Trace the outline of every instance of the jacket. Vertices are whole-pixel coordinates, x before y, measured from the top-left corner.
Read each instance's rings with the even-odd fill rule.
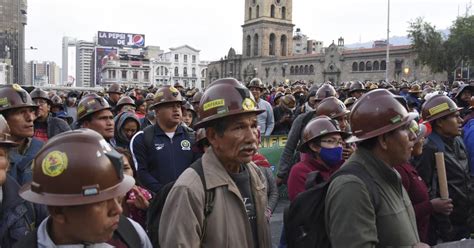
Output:
[[[282,106],[277,106],[273,109],[273,113],[275,121],[275,125],[273,130],[272,135],[287,135],[289,132],[291,128],[292,122],[294,120],[294,116],[293,112],[289,109]],[[288,122],[281,122],[282,118],[286,116],[289,116],[292,120]]]
[[[305,159],[294,165],[291,169],[290,174],[288,178],[288,196],[291,202],[293,201],[299,193],[305,191],[305,186],[307,177],[309,173],[314,171],[318,171],[324,181],[328,181],[333,173],[338,170],[342,163],[330,168],[324,165],[312,157],[308,157],[310,158]]]
[[[404,187],[408,193],[414,208],[416,219],[418,231],[421,242],[427,243],[429,242],[428,238],[430,221],[430,217],[434,210],[429,198],[428,189],[424,181],[418,174],[415,168],[409,163],[394,167],[399,173],[402,179],[402,183]]]
[[[50,139],[55,136],[63,132],[70,131],[71,129],[67,122],[59,118],[51,116],[53,115],[51,114],[49,114],[46,120],[47,126],[47,135],[48,139]]]
[[[325,215],[327,231],[332,247],[342,247],[346,248],[357,247],[410,247],[420,242],[418,235],[414,211],[409,197],[402,185],[401,179],[398,173],[376,157],[368,150],[364,148],[358,148],[345,163],[356,163],[364,168],[376,183],[380,201],[376,211],[372,205],[370,195],[364,182],[355,175],[341,175],[332,180],[327,193],[325,205]]]
[[[187,169],[178,179],[169,194],[163,209],[160,225],[168,228],[160,228],[159,238],[161,247],[219,247],[236,248],[247,247],[252,248],[253,238],[250,225],[243,200],[239,190],[234,182],[214,153],[210,147],[202,157],[203,171],[207,189],[215,189],[213,210],[207,218],[205,237],[201,244],[200,237],[203,233],[205,194],[200,177],[193,169]],[[255,164],[249,163],[244,165],[250,174],[251,188],[256,210],[258,241],[258,247],[263,248],[271,247],[269,224],[265,215],[265,211],[267,204],[266,189],[263,183],[264,177]]]
[[[19,197],[18,193],[20,186],[11,176],[7,175],[5,183],[2,186],[3,194],[3,198],[1,206],[0,219],[0,247],[11,247],[30,232],[35,230],[41,222],[48,214],[46,207],[42,205],[39,205],[28,202]]]
[[[444,156],[449,196],[453,201],[454,206],[453,211],[449,216],[449,222],[455,226],[462,226],[474,225],[474,212],[473,214],[474,195],[466,151],[461,137],[449,138],[438,135],[441,139],[444,145]],[[439,151],[434,141],[429,136],[424,146],[422,154],[420,158],[416,163],[416,168],[419,174],[428,186],[429,190],[430,198],[434,198],[439,197],[438,182],[436,167],[435,157],[434,153]],[[473,227],[471,226],[471,231],[474,231]],[[447,218],[444,215],[439,217]],[[434,130],[431,135],[436,132]]]
[[[154,136],[153,141],[154,147],[146,147],[143,131],[138,132],[132,139],[130,143],[130,148],[137,171],[138,181],[146,188],[156,193],[166,184],[176,180],[186,168],[201,156],[191,150],[191,139],[182,125],[178,126],[172,139],[169,138],[164,131],[160,128],[158,124],[154,124]]]
[[[124,132],[123,127],[126,121],[129,120],[134,120],[137,124],[138,129],[136,130],[140,130],[140,122],[139,120],[134,113],[128,112],[123,112],[115,117],[114,120],[114,137],[111,141],[112,146],[115,147],[119,147],[127,149],[131,148],[130,147],[130,138],[129,140]]]
[[[32,162],[34,158],[43,145],[43,142],[38,140],[34,138],[29,138],[26,147],[23,151],[19,151],[20,147],[11,148],[8,153],[10,164],[9,169],[7,173],[21,185],[32,181]]]
[[[270,136],[272,133],[274,126],[275,123],[274,119],[272,106],[266,101],[260,98],[257,104],[259,109],[264,109],[265,111],[257,116],[258,128],[259,126],[262,136]]]
[[[469,163],[471,176],[474,176],[474,119],[470,119],[470,120],[466,122],[463,128],[463,139],[466,149],[467,154],[468,152]]]

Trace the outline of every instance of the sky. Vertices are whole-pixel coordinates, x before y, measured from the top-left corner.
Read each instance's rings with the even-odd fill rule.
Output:
[[[53,61],[61,65],[61,48],[63,35],[91,41],[98,31],[104,31],[145,34],[145,45],[160,46],[164,51],[186,44],[201,51],[200,60],[217,60],[226,55],[231,46],[240,54],[242,47],[242,30],[241,26],[244,22],[244,0],[73,0],[28,0],[28,23],[26,27],[26,36],[25,47],[34,46],[37,50],[26,50],[26,60]],[[293,0],[293,24],[312,39],[321,40],[326,47],[342,36],[345,40],[345,44],[349,44],[386,38],[387,22],[387,0]],[[390,36],[406,36],[410,21],[422,17],[439,29],[445,29],[451,26],[458,14],[464,15],[470,0],[392,0],[390,6]]]

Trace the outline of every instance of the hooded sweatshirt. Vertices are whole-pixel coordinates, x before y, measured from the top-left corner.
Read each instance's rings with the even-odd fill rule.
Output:
[[[122,112],[114,118],[114,124],[115,122],[114,131],[114,137],[111,141],[112,146],[115,147],[121,147],[127,149],[129,149],[130,140],[126,135],[123,129],[124,126],[126,121],[130,119],[136,121],[137,125],[137,133],[140,129],[140,122],[139,120],[134,113],[128,112]]]

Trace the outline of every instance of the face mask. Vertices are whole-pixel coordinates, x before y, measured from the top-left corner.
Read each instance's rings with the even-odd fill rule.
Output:
[[[321,147],[321,150],[319,155],[324,163],[330,167],[332,167],[339,164],[342,161],[343,157],[342,159],[343,148],[338,146],[339,147],[331,148],[325,148]]]

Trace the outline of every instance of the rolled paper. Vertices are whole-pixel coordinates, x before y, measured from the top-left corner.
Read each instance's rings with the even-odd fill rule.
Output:
[[[436,152],[435,155],[437,171],[438,176],[439,190],[441,199],[449,199],[449,194],[447,181],[445,163],[444,157],[444,153],[442,152]]]

